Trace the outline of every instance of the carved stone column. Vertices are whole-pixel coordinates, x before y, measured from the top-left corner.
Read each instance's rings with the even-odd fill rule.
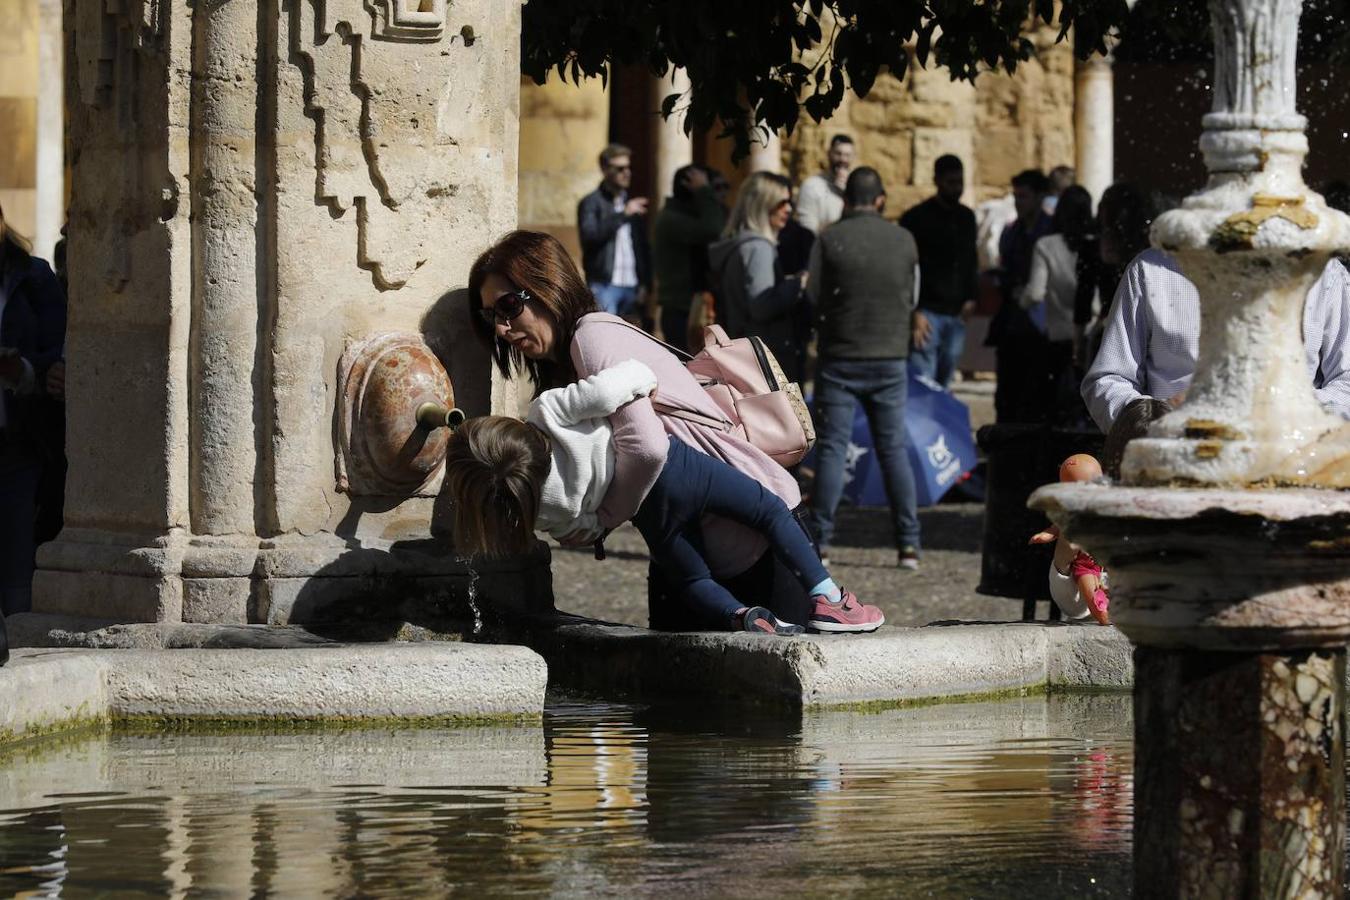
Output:
[[[40,554],[34,611],[133,621],[290,621],[348,602],[355,613],[468,583],[467,570],[427,539],[439,475],[407,490],[340,476],[344,362],[394,333],[430,347],[450,374],[456,403],[473,415],[515,403],[514,391],[495,380],[486,353],[471,336],[461,290],[475,254],[516,224],[519,4],[489,0],[227,0],[206,4],[175,0],[74,0],[67,7],[68,97],[73,169],[71,318],[68,345],[70,479],[65,532]]]
[[[1157,220],[1154,242],[1172,253],[1201,293],[1200,359],[1185,404],[1151,429],[1150,439],[1133,443],[1124,464],[1125,478],[1133,483],[1167,484],[1180,480],[1203,484],[1270,483],[1350,487],[1350,424],[1323,410],[1313,394],[1303,350],[1302,320],[1305,297],[1334,251],[1350,242],[1350,223],[1304,184],[1301,169],[1307,152],[1306,119],[1296,111],[1295,59],[1301,0],[1211,0],[1216,50],[1213,111],[1205,117],[1201,146],[1210,174],[1208,187]]]

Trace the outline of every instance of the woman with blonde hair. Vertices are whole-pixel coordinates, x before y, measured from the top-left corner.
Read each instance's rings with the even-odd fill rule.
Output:
[[[757,336],[762,339],[780,363],[789,379],[800,382],[810,324],[807,304],[802,300],[808,277],[805,271],[784,277],[778,255],[777,238],[792,215],[791,184],[785,177],[769,172],[754,172],[742,185],[721,241],[709,248],[710,264],[721,286],[722,323],[731,337]]]

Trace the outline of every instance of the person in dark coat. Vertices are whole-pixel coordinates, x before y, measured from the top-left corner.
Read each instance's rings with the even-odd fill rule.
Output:
[[[66,321],[65,294],[47,262],[32,256],[27,243],[8,226],[0,209],[0,611],[7,615],[30,609],[35,547],[36,493],[48,441],[41,410],[49,368],[61,357]]]
[[[652,280],[652,262],[646,220],[648,201],[646,197],[630,197],[628,192],[632,181],[631,151],[623,145],[610,144],[600,153],[599,162],[603,180],[596,190],[582,198],[577,207],[578,230],[587,282],[602,310],[639,323],[643,321]]]
[[[1053,411],[1045,405],[1045,371],[1046,339],[1018,300],[1029,279],[1034,247],[1037,241],[1051,232],[1051,219],[1043,212],[1042,203],[1050,184],[1044,173],[1034,169],[1021,172],[1011,180],[1018,219],[1005,229],[1000,239],[1000,286],[1003,297],[1001,305],[990,325],[986,343],[996,348],[995,412],[997,422],[1044,423]]]

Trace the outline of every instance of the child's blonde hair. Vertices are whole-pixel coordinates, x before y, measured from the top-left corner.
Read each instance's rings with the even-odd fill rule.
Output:
[[[547,437],[536,427],[510,417],[488,416],[469,419],[452,434],[447,447],[444,484],[453,505],[453,537],[458,553],[503,556],[526,553],[532,547],[534,527],[538,514],[542,487],[552,467]]]

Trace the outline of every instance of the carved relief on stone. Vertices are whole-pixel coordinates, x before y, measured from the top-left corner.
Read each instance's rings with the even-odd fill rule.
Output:
[[[328,207],[336,217],[354,216],[357,232],[356,261],[380,289],[399,289],[429,257],[434,229],[423,225],[444,213],[440,205],[458,189],[450,181],[450,161],[443,145],[454,141],[436,138],[438,98],[447,70],[441,51],[433,45],[444,31],[444,3],[439,0],[365,0],[295,0],[291,8],[291,60],[303,72],[306,113],[315,121],[316,201]],[[423,46],[408,46],[408,41],[425,42]]]
[[[143,47],[163,33],[163,9],[161,0],[74,0],[72,7],[72,24],[67,24],[67,32],[73,35],[81,98],[86,105],[97,106],[107,102],[108,92],[115,80],[114,74],[119,63],[119,52]]]
[[[1298,25],[1303,0],[1211,0],[1210,6],[1214,27],[1220,33],[1216,43],[1216,75],[1214,85],[1214,112],[1257,116],[1286,117],[1295,115],[1296,92],[1295,87]],[[1284,124],[1276,127],[1301,127],[1297,124]]]
[[[374,0],[373,5],[377,11],[373,36],[378,39],[419,42],[440,40],[445,26],[446,0]]]
[[[82,268],[111,293],[121,292],[132,278],[132,248],[127,236],[139,233],[157,221],[167,221],[177,215],[178,187],[174,178],[136,150],[142,137],[141,104],[145,90],[152,90],[165,62],[166,11],[162,0],[69,0],[65,15],[69,69],[71,163],[76,166],[75,185],[69,213],[75,229],[91,240],[98,253],[83,256]],[[108,172],[85,172],[76,165],[86,152],[100,159],[120,157],[117,164],[125,166],[118,179],[108,180]]]

